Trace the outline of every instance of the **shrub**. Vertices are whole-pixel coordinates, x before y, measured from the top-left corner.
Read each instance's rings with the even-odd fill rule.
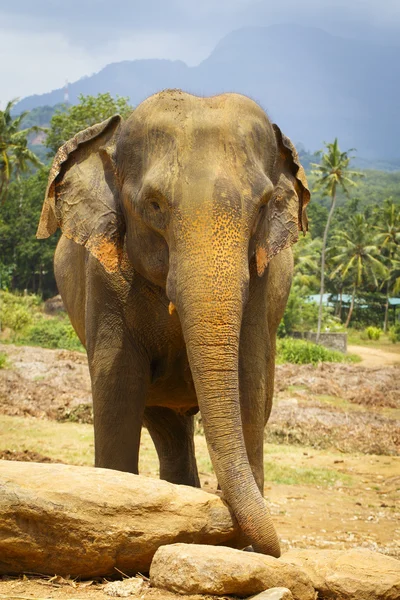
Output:
[[[13,332],[17,333],[24,329],[28,325],[32,322],[32,316],[26,307],[22,306],[17,306],[13,308],[9,307],[3,308],[2,313],[2,326],[1,324],[2,329],[7,328],[11,329]]]
[[[366,328],[365,332],[369,340],[379,340],[381,335],[382,331],[380,328],[372,326],[370,326]]]
[[[390,327],[389,332],[389,339],[393,342],[391,343],[396,343],[400,341],[400,322],[397,322],[396,324]]]
[[[47,318],[41,317],[36,323],[27,328],[23,336],[19,338],[18,342],[49,348],[56,348],[83,351],[84,349],[72,326],[67,319],[63,319]]]
[[[64,316],[60,317],[45,317],[42,312],[42,299],[35,295],[19,295],[6,292],[1,292],[1,329],[9,328],[11,333],[8,339],[16,343],[40,346],[48,348],[56,348],[83,351],[84,349],[68,319]]]
[[[312,343],[307,341],[290,338],[277,339],[277,363],[309,364],[316,364],[320,362],[352,362],[358,359],[350,355],[346,355],[338,351],[328,349],[323,346]]]
[[[38,313],[41,300],[39,296],[31,295],[17,295],[4,291],[1,294],[1,329],[10,328],[14,333],[18,333],[33,322],[34,316]]]

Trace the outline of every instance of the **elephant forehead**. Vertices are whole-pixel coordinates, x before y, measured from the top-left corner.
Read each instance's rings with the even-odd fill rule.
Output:
[[[224,113],[229,117],[240,113],[243,115],[252,115],[261,119],[266,118],[265,113],[259,105],[249,98],[243,95],[234,93],[227,93],[209,97],[200,97],[178,90],[166,90],[151,96],[140,104],[134,112],[142,118],[155,117],[162,114],[169,115],[174,121],[181,121],[186,119],[189,114],[200,113],[204,115],[207,113],[217,113],[220,115]]]
[[[136,140],[157,149],[170,144],[172,138],[177,148],[184,152],[188,150],[199,152],[203,147],[213,147],[229,143],[245,143],[256,148],[266,145],[267,137],[272,135],[272,128],[263,110],[254,102],[248,98],[239,94],[224,94],[209,98],[202,98],[174,90],[159,93],[151,97],[138,106],[126,124],[127,132],[137,133]]]

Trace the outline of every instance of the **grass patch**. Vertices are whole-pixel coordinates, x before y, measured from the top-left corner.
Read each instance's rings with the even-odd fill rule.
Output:
[[[94,460],[93,426],[71,423],[61,423],[34,418],[16,417],[0,415],[0,435],[1,445],[0,450],[9,450],[17,452],[28,450],[50,458],[55,461],[78,465],[92,465]]]
[[[295,339],[289,338],[282,338],[277,340],[277,364],[287,363],[298,364],[317,364],[321,362],[359,362],[360,358],[355,355],[346,355],[338,351],[332,350],[305,340]]]
[[[311,397],[311,401],[315,399],[322,403],[342,409],[348,411],[365,412],[365,407],[361,405],[351,402],[343,398],[326,394],[319,394]]]
[[[265,480],[276,484],[295,485],[308,485],[326,487],[330,487],[336,484],[348,487],[352,485],[352,478],[345,474],[340,473],[333,469],[328,469],[319,467],[309,468],[298,466],[285,465],[277,464],[276,462],[266,461],[264,465]]]
[[[94,440],[93,425],[74,423],[68,421],[63,423],[31,417],[16,417],[4,415],[0,415],[0,451],[7,450],[18,453],[28,451],[36,453],[49,458],[53,461],[68,464],[84,466],[92,466],[94,462]],[[156,451],[147,430],[143,429],[142,432],[139,470],[143,475],[158,477],[159,467]]]

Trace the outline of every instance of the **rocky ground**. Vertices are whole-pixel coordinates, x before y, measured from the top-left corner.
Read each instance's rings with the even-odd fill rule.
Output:
[[[400,558],[399,499],[400,483],[400,366],[392,356],[379,358],[375,350],[373,361],[354,365],[324,364],[317,366],[282,365],[277,367],[275,401],[266,435],[266,496],[271,502],[271,511],[285,551],[291,548],[325,548],[340,549],[362,547]],[[8,368],[0,370],[0,457],[9,460],[90,464],[92,458],[90,388],[86,357],[80,353],[58,350],[0,345],[0,351],[8,354]],[[61,578],[19,578],[0,581],[0,598],[106,598],[103,581],[81,583]],[[206,455],[206,447],[199,419],[196,440],[203,487],[212,491],[217,486]],[[82,442],[82,451],[70,456],[61,450],[62,437],[73,434]],[[155,475],[157,469],[151,444],[145,431],[143,438],[143,455],[150,457],[143,472]],[[147,600],[173,599],[174,595],[149,589],[145,585],[140,595]],[[36,436],[21,437],[23,431],[38,431]],[[43,441],[43,430],[49,438],[47,447]]]

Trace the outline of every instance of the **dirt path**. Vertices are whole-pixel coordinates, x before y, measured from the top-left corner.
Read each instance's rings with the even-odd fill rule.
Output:
[[[400,364],[400,354],[398,354],[378,349],[363,346],[349,345],[348,348],[348,352],[360,356],[362,360],[361,364],[366,367],[372,368]]]

